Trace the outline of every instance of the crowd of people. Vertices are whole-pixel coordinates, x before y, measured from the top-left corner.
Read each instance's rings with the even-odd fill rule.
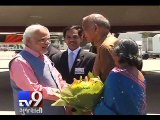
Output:
[[[40,115],[72,115],[72,110],[66,106],[52,106],[50,105],[59,98],[55,95],[63,88],[69,84],[72,84],[74,78],[79,79],[81,75],[83,79],[89,72],[93,72],[94,76],[99,76],[104,84],[104,90],[102,95],[102,99],[99,101],[90,115],[146,115],[146,86],[145,79],[141,71],[143,63],[138,54],[138,47],[137,43],[133,40],[129,39],[124,39],[120,40],[110,33],[111,26],[109,20],[101,14],[91,14],[82,18],[82,25],[77,25],[69,26],[64,29],[63,34],[64,40],[68,47],[66,51],[62,52],[52,46],[50,39],[50,33],[47,27],[39,24],[34,24],[27,27],[24,32],[23,37],[23,41],[25,48],[12,59],[9,64],[10,72],[10,77],[11,85],[13,92],[14,104],[14,108],[17,115],[21,115],[20,108],[18,104],[18,91],[43,91],[43,111]],[[84,37],[88,42],[92,43],[92,48],[88,51],[84,51],[80,46],[81,42],[83,41]],[[33,113],[28,113],[28,115],[33,115]]]

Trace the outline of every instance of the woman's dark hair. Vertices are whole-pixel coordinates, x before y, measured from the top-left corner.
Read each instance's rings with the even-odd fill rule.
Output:
[[[142,61],[141,57],[140,59],[138,52],[139,53],[138,49],[138,45],[137,44],[134,40],[130,39],[120,39],[122,40],[117,40],[119,41],[115,44],[114,51],[119,57],[120,55],[120,59],[119,63],[122,64],[126,64],[127,62],[127,64],[132,66],[136,66],[138,70],[141,70],[142,68],[142,63],[143,65]]]
[[[63,32],[63,36],[65,39],[66,33],[69,29],[70,30],[74,29],[78,31],[78,35],[81,37],[83,33],[83,30],[81,26],[79,25],[72,25],[74,26],[69,26],[64,29]]]

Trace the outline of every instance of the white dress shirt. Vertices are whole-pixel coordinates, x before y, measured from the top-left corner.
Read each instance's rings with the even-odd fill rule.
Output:
[[[73,58],[73,64],[75,60],[80,49],[80,47],[78,47],[78,48],[73,51],[72,51],[68,48],[68,66],[69,64],[69,54],[72,52],[73,52],[74,53]]]

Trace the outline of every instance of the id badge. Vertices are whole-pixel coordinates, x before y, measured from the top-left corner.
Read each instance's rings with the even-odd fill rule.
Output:
[[[75,74],[84,74],[84,68],[75,68]]]

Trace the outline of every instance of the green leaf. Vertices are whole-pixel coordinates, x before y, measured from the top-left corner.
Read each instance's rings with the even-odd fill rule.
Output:
[[[80,76],[80,80],[82,80],[82,76]]]
[[[53,106],[66,106],[67,104],[64,100],[60,99],[58,100],[52,104],[50,105]]]
[[[94,76],[92,72],[89,72],[88,75],[89,78],[94,78]]]
[[[53,95],[59,97],[57,98],[61,98],[61,94],[59,93],[54,92]]]
[[[69,97],[73,96],[72,90],[71,90],[70,86],[66,86],[68,87],[63,88],[60,93],[62,97],[65,96],[65,97]]]

